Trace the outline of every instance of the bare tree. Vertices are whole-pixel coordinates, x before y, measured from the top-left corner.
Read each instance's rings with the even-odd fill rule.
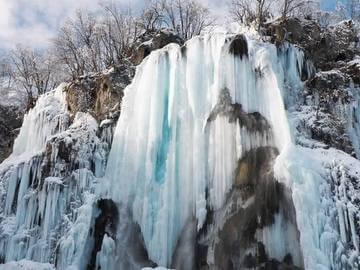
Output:
[[[101,37],[98,28],[96,17],[89,13],[79,10],[78,9],[75,19],[69,19],[60,30],[57,37],[53,40],[54,50],[57,56],[58,62],[66,66],[69,74],[74,78],[88,72],[98,72],[104,69],[104,64],[101,55]]]
[[[345,4],[340,1],[337,1],[335,8],[335,14],[342,20],[344,20],[347,16],[347,12]]]
[[[256,0],[257,7],[256,8],[256,13],[257,23],[259,28],[263,25],[268,17],[270,17],[271,12],[270,9],[274,1],[264,0]]]
[[[48,56],[43,52],[38,51],[18,45],[16,49],[12,50],[10,57],[11,61],[9,71],[15,83],[19,85],[24,89],[27,94],[28,100],[29,105],[33,104],[37,96],[42,94],[50,90],[54,87],[57,82],[53,80],[53,64],[50,60]]]
[[[142,11],[142,13],[139,19],[138,18],[138,23],[141,28],[142,29],[148,32],[153,31],[161,27],[161,26],[163,22],[164,15],[162,11],[162,3],[159,1],[150,1],[148,5]]]
[[[232,0],[231,4],[229,8],[230,13],[234,20],[243,23],[248,24],[254,21],[255,21],[256,17],[255,12],[254,2],[247,0]]]
[[[11,63],[9,58],[7,55],[3,55],[0,59],[0,85],[3,87],[10,88],[12,84],[14,81],[14,73],[12,69]]]
[[[57,37],[53,41],[57,61],[61,63],[65,66],[69,76],[75,78],[89,72],[99,72],[122,61],[129,53],[131,46],[139,35],[136,18],[131,15],[131,9],[125,11],[115,4],[102,4],[102,8],[103,12],[95,16],[93,14],[82,11],[77,11],[75,19],[69,19],[60,30]]]
[[[150,22],[148,19],[146,25],[154,26],[165,27],[169,28],[176,32],[180,37],[186,40],[191,38],[196,35],[198,35],[208,26],[212,25],[213,21],[210,15],[210,11],[197,0],[156,0],[151,2],[149,9],[145,14],[149,13],[150,17]]]
[[[121,9],[117,4],[111,3],[113,4],[103,5],[102,6],[105,12],[101,31],[101,35],[103,50],[105,61],[107,65],[112,65],[119,62],[128,55],[132,44],[135,42],[139,35],[138,23],[135,17],[131,13],[131,9],[129,8],[125,11]]]
[[[302,13],[303,10],[302,9],[306,7],[309,3],[309,1],[307,0],[283,0],[281,4],[281,14],[282,18],[287,18],[285,17],[293,16],[297,14]]]
[[[259,29],[266,21],[271,15],[271,7],[274,2],[273,0],[232,0],[232,1],[229,7],[230,9],[230,13],[234,19],[243,23],[249,24],[250,23],[255,22]]]

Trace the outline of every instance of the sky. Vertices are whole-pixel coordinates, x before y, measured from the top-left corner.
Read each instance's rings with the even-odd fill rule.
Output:
[[[68,16],[72,16],[78,8],[88,9],[93,12],[99,9],[99,2],[106,0],[0,0],[0,49],[9,49],[20,43],[29,46],[37,48],[45,48],[49,45],[49,41],[56,33],[59,28]],[[201,0],[199,1],[208,6],[218,15],[224,15],[226,12],[226,0]],[[144,4],[145,0],[110,0],[126,4],[130,4],[134,9]],[[331,9],[335,0],[323,0],[325,6]]]

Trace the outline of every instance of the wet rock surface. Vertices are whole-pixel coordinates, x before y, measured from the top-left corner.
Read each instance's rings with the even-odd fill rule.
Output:
[[[303,264],[296,222],[295,209],[291,199],[291,193],[284,185],[276,181],[272,172],[272,163],[278,153],[276,149],[269,147],[261,147],[245,153],[244,157],[239,160],[234,186],[223,209],[208,212],[207,219],[203,229],[197,235],[197,269],[301,269]],[[283,258],[272,258],[268,246],[266,249],[266,237],[263,238],[261,232],[273,226],[279,216],[283,217],[284,240],[288,237],[285,232],[287,227],[291,228],[292,236],[296,241],[290,243],[292,251],[296,250],[298,254],[284,254]]]
[[[259,112],[255,112],[247,113],[242,109],[242,105],[237,103],[232,104],[231,96],[228,88],[222,89],[218,98],[218,102],[213,109],[210,114],[207,120],[207,126],[219,116],[224,116],[228,117],[230,123],[237,121],[241,127],[245,127],[248,131],[253,132],[266,133],[270,130],[270,126],[266,119]]]

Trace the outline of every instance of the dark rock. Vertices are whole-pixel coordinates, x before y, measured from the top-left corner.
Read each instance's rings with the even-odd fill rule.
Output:
[[[18,134],[21,126],[23,117],[24,117],[25,111],[13,106],[9,106],[3,107],[5,106],[0,105],[0,163],[5,159],[12,153],[14,141]]]
[[[100,210],[100,214],[95,218],[95,224],[93,232],[94,244],[91,254],[90,258],[90,262],[88,263],[87,270],[91,270],[95,269],[96,263],[96,254],[101,250],[103,238],[104,238],[105,234],[114,239],[116,239],[116,232],[118,223],[119,215],[118,210],[116,204],[112,200],[106,199],[102,199],[97,202],[97,208]]]
[[[185,226],[182,231],[180,238],[178,240],[175,250],[173,254],[172,259],[171,269],[184,270],[196,270],[197,259],[198,259],[196,255],[195,248],[196,243],[197,225],[196,217],[192,217],[186,222]]]
[[[256,268],[256,258],[250,253],[246,255],[243,261],[243,265],[244,267],[252,269],[252,268]]]
[[[339,70],[332,70],[330,71],[324,72],[320,72],[316,73],[314,77],[310,79],[307,83],[307,87],[310,89],[317,89],[322,92],[344,88],[345,88],[349,85],[350,81],[350,77],[348,75],[344,74]]]
[[[270,126],[266,119],[259,112],[255,112],[247,113],[242,109],[242,105],[237,103],[233,104],[231,98],[230,94],[229,89],[225,88],[220,91],[220,93],[218,98],[218,102],[213,109],[210,114],[207,120],[207,126],[219,116],[224,116],[228,117],[230,123],[238,121],[240,126],[247,128],[251,132],[268,133]]]
[[[288,253],[284,258],[283,262],[286,264],[290,264],[289,265],[293,264],[293,260],[291,254]]]
[[[315,74],[315,76],[306,83],[307,93],[311,99],[313,104],[316,108],[316,112],[314,112],[314,120],[310,121],[305,121],[301,123],[305,129],[309,131],[311,138],[324,143],[328,146],[336,148],[353,155],[354,150],[346,129],[346,124],[342,118],[343,116],[338,112],[338,108],[351,103],[353,99],[348,87],[350,87],[351,77],[339,70],[330,70],[332,71],[319,72]]]
[[[360,60],[359,63],[350,61],[351,62],[349,62],[345,64],[341,67],[341,71],[350,76],[352,80],[355,84],[360,85]]]
[[[266,252],[264,244],[258,240],[255,232],[273,224],[274,220],[275,214],[280,214],[297,232],[297,241],[291,249],[300,251],[299,234],[297,230],[295,209],[291,197],[291,193],[284,185],[277,182],[273,175],[272,168],[273,161],[279,153],[276,149],[269,147],[259,147],[261,148],[251,150],[244,154],[244,157],[239,161],[233,188],[223,209],[216,210],[214,215],[221,215],[221,225],[217,225],[216,218],[212,218],[213,221],[207,221],[205,226],[210,227],[201,231],[197,239],[202,252],[197,254],[198,260],[202,261],[202,269],[283,269],[287,268],[278,268],[282,263],[270,258]],[[214,244],[214,265],[208,265],[209,268],[204,267],[206,261],[207,253],[206,246],[212,247]],[[252,201],[245,207],[239,206],[239,201],[243,203],[250,200]],[[225,217],[221,214],[225,209],[229,212]],[[298,269],[292,263],[289,269]]]
[[[178,36],[172,32],[166,29],[161,29],[161,30],[145,32],[144,34],[139,37],[139,42],[133,46],[135,47],[132,55],[131,60],[133,64],[138,65],[142,62],[145,57],[147,56],[154,50],[160,49],[171,43],[175,43],[180,45],[184,45],[184,41]]]
[[[229,50],[230,53],[240,57],[241,59],[246,56],[248,59],[248,46],[246,38],[244,35],[240,34],[240,35],[235,36],[230,45]]]
[[[58,153],[59,157],[65,161],[65,162],[69,163],[71,159],[71,149],[72,151],[71,145],[67,145],[64,141],[60,141],[59,144]]]
[[[355,44],[359,42],[354,24],[351,20],[342,22],[332,27],[326,28],[321,28],[315,21],[306,19],[301,20],[297,18],[291,17],[284,19],[279,19],[265,25],[265,34],[271,37],[271,41],[276,44],[280,44],[285,41],[295,44],[304,49],[307,58],[312,60],[316,68],[322,70],[332,70],[338,61],[347,61],[352,60],[355,54],[358,54]]]

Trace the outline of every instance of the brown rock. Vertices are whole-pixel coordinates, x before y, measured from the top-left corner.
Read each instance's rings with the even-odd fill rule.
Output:
[[[131,80],[134,75],[134,69],[129,63],[115,67],[104,73],[100,73],[83,76],[72,82],[67,88],[67,97],[68,107],[73,117],[74,117],[77,112],[88,112],[99,122],[105,119],[119,116],[120,105],[123,95],[123,91],[126,86],[130,84]]]

